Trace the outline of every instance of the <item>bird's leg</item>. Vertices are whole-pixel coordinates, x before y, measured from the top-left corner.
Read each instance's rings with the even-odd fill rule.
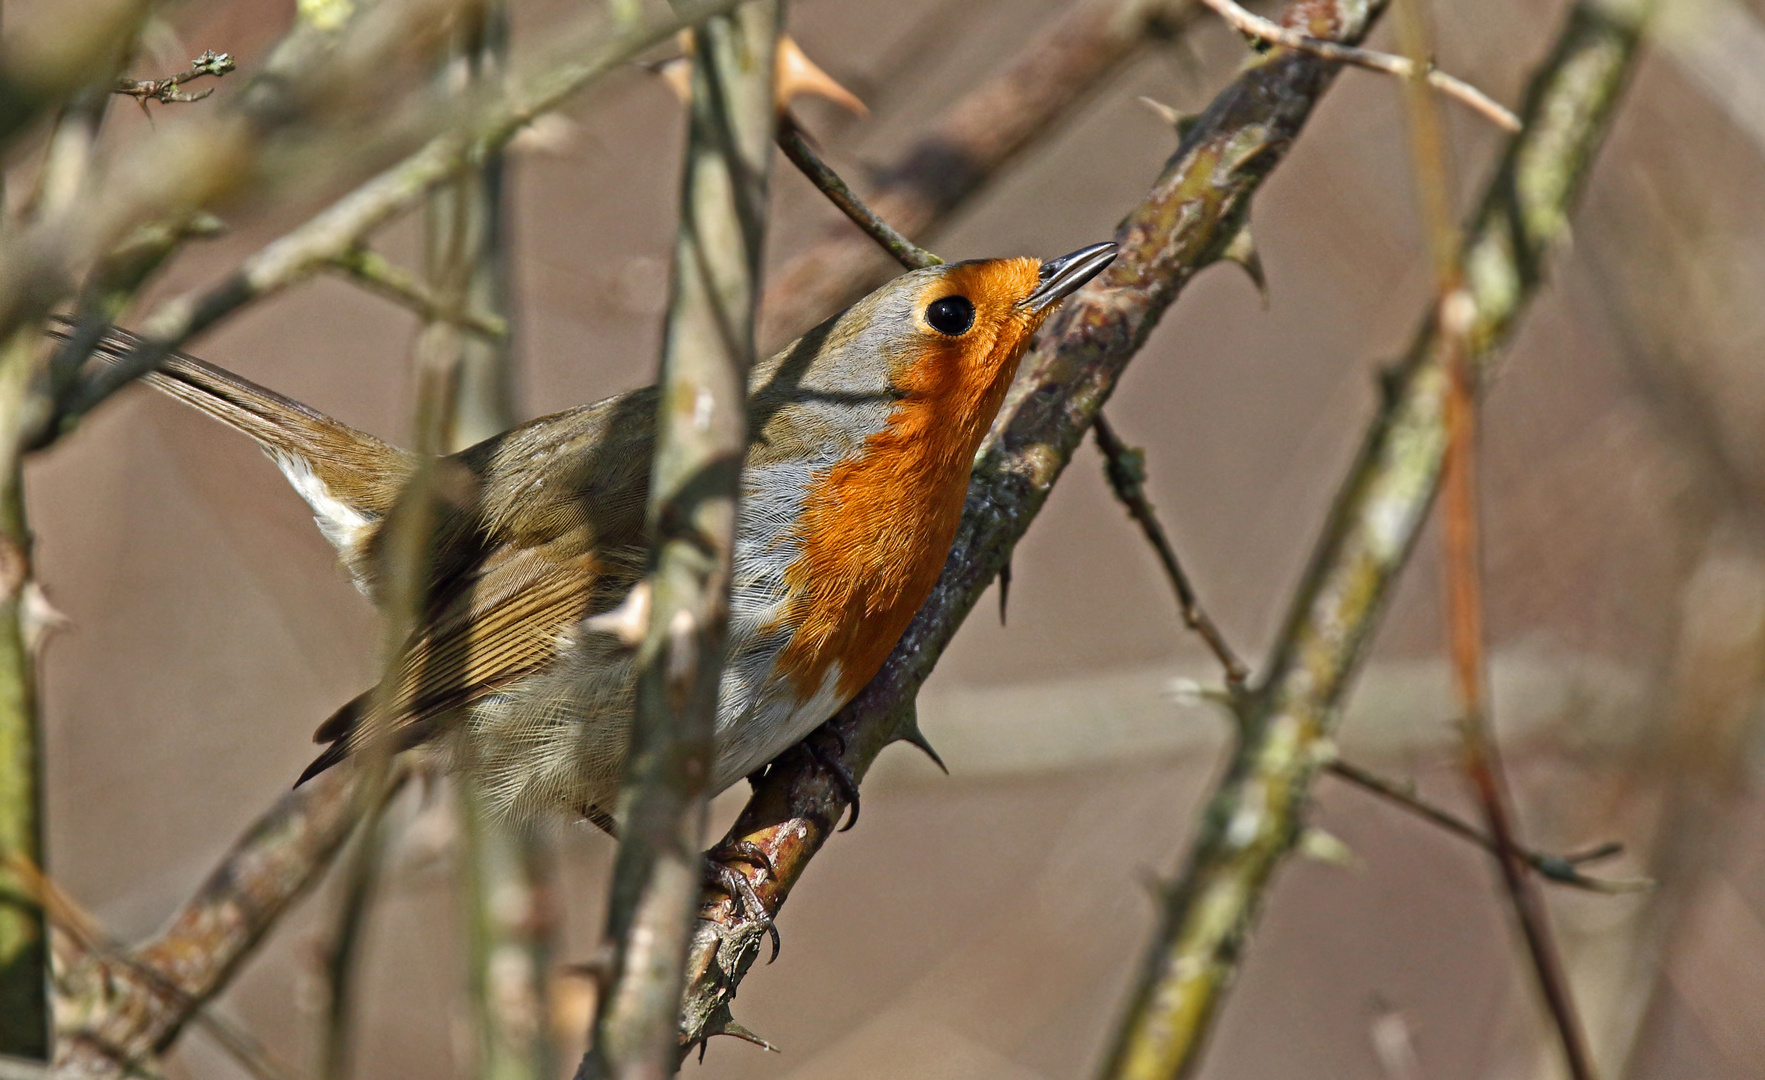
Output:
[[[832,776],[850,805],[850,813],[845,823],[838,831],[848,831],[855,826],[860,810],[860,799],[858,783],[852,773],[840,760],[846,750],[846,743],[843,735],[835,727],[825,724],[805,740],[803,746],[815,762]],[[835,754],[829,754],[816,740],[814,735],[824,732],[837,741],[839,748]]]

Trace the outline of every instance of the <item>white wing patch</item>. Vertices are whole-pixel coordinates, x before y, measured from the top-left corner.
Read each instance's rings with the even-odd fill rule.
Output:
[[[271,452],[270,456],[294,488],[314,511],[315,521],[325,538],[337,549],[347,565],[353,566],[362,544],[368,537],[376,520],[336,497],[318,477],[305,459],[281,452]]]

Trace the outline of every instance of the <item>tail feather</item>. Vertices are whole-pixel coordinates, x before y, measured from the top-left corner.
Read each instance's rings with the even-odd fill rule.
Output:
[[[406,452],[224,369],[183,353],[173,353],[143,379],[150,385],[253,438],[265,451],[313,509],[320,528],[354,570],[376,524],[391,508],[415,464]],[[113,363],[133,349],[140,339],[126,331],[112,330],[97,344],[95,356]]]

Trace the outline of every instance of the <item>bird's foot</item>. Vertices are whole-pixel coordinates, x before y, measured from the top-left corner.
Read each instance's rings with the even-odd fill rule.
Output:
[[[720,845],[707,852],[705,862],[705,880],[707,887],[718,889],[727,894],[733,903],[737,919],[762,924],[771,938],[772,948],[769,964],[779,956],[781,941],[771,914],[755,889],[751,879],[731,864],[743,861],[769,875],[777,876],[774,865],[764,849],[750,841],[739,840]]]

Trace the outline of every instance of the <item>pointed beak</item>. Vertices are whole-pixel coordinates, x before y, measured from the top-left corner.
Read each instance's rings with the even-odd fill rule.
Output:
[[[1087,246],[1064,256],[1042,263],[1039,272],[1039,284],[1020,304],[1037,312],[1048,309],[1075,291],[1100,272],[1114,260],[1118,251],[1116,243],[1106,242]]]

